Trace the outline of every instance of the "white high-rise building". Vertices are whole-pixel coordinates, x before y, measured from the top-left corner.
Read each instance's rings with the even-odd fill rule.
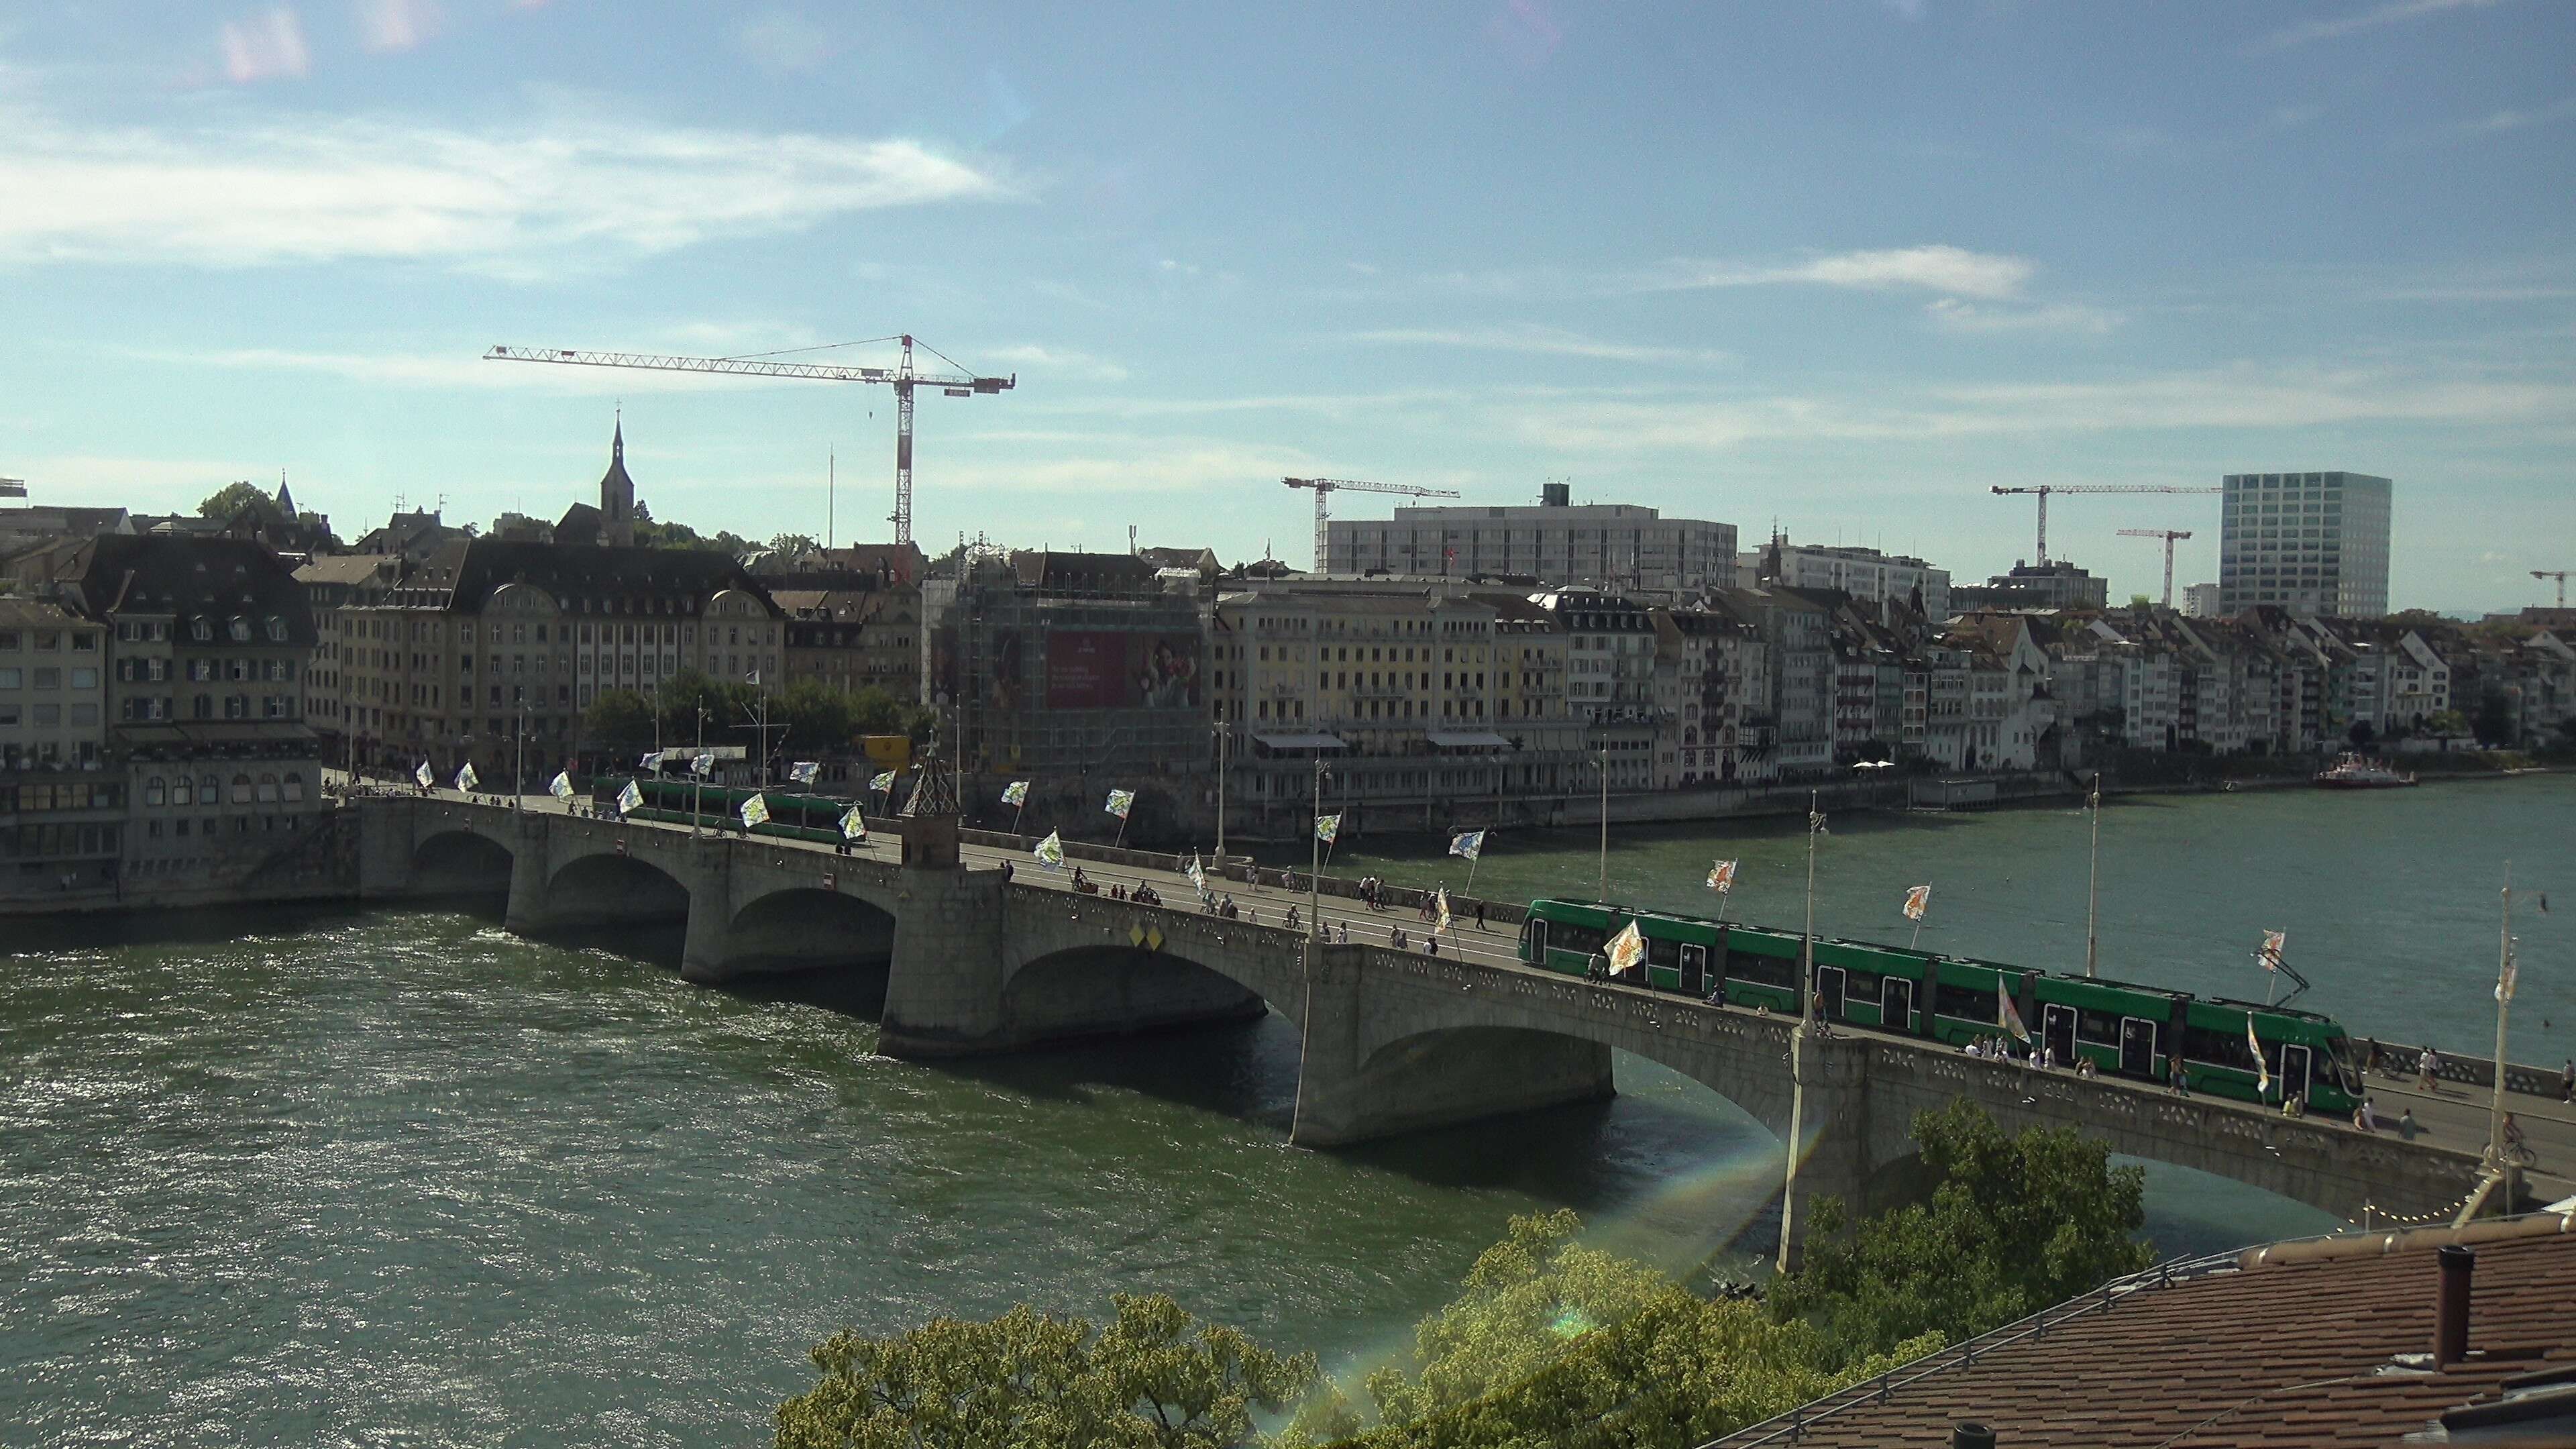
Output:
[[[2188,584],[2184,589],[2180,612],[2186,617],[2207,618],[2220,616],[2222,596],[2220,586],[2215,583]]]
[[[2298,615],[2372,619],[2387,614],[2392,483],[2388,478],[2337,471],[2224,475],[2219,610],[2228,616],[2258,605],[2276,605]]]

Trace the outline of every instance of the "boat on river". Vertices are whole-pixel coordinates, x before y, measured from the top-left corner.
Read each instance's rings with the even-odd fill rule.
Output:
[[[2341,789],[2370,789],[2409,787],[2418,784],[2415,774],[2399,772],[2383,761],[2374,760],[2356,753],[2345,753],[2332,765],[2316,774],[2312,780],[2318,787]]]

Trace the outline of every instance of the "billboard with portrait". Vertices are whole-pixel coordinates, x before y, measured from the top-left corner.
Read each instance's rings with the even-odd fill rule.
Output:
[[[1198,639],[1195,635],[1096,630],[1060,630],[1049,633],[1045,667],[1045,702],[1050,710],[1186,708],[1199,704]]]

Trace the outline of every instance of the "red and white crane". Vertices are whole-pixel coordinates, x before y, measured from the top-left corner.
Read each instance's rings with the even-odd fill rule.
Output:
[[[1991,492],[1998,495],[2035,494],[2038,498],[2037,531],[2037,563],[2048,563],[2046,541],[2048,499],[2051,494],[2080,495],[2138,494],[2219,494],[2223,489],[2216,487],[2193,487],[2150,485],[2038,485],[2026,487],[1992,486]]]
[[[983,377],[963,369],[950,373],[917,370],[914,361],[914,336],[870,340],[901,343],[901,360],[895,367],[862,367],[768,360],[785,354],[714,358],[494,345],[485,355],[487,359],[888,384],[896,390],[897,410],[894,529],[896,543],[910,543],[912,531],[914,388],[923,385],[939,388],[945,396],[962,397],[996,393],[1016,387],[1016,377]],[[924,344],[922,349],[955,367],[959,366]]]

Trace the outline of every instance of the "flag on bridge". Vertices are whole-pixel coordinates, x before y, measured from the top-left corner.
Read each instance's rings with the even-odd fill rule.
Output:
[[[660,750],[654,750],[641,756],[637,767],[639,771],[650,773],[658,773],[664,762],[667,752]]]
[[[1930,887],[1926,885],[1909,888],[1903,904],[1903,913],[1908,920],[1922,921],[1927,909]]]
[[[2508,1003],[2513,999],[2518,973],[2518,938],[2509,938],[2495,993],[2496,1000],[2500,1003]]]
[[[2285,952],[2286,932],[2266,930],[2264,934],[2263,944],[2258,954],[2258,962],[2266,971],[2277,971],[2282,968]]]
[[[845,841],[860,841],[867,839],[868,833],[859,805],[853,804],[839,822],[841,832]]]
[[[414,777],[421,788],[428,789],[434,784],[434,775],[428,760],[420,761],[414,773]]]
[[[1734,860],[1718,860],[1713,863],[1706,880],[1707,887],[1722,894],[1729,894],[1737,876],[1738,862]]]
[[[2007,984],[1999,976],[1998,985],[1998,996],[1999,1006],[1997,1024],[2010,1034],[2016,1040],[2026,1044],[2032,1039],[2013,1001]]]
[[[763,794],[754,793],[742,802],[739,813],[742,824],[747,829],[767,822],[771,817]]]
[[[1025,806],[1031,781],[1019,780],[1007,785],[1001,796],[1001,802],[1018,807]]]
[[[550,793],[557,799],[570,801],[576,792],[567,769],[559,772],[550,784]]]
[[[811,786],[819,780],[820,763],[816,761],[800,761],[791,765],[788,776],[792,782]]]
[[[1203,865],[1198,853],[1194,850],[1185,872],[1200,898],[1205,901],[1209,896]]]
[[[479,778],[469,760],[460,769],[455,778],[454,787],[461,792],[472,792],[479,782]]]
[[[701,752],[692,758],[690,765],[691,773],[703,777],[713,774],[716,757],[712,752]]]
[[[1037,860],[1051,868],[1061,868],[1064,860],[1064,850],[1059,831],[1051,831],[1049,836],[1039,842],[1033,849],[1033,854]]]
[[[1467,859],[1472,862],[1479,859],[1486,832],[1479,830],[1460,834],[1454,838],[1449,847],[1449,854]]]
[[[1132,790],[1112,789],[1108,793],[1104,811],[1124,821],[1129,817],[1136,795]]]
[[[870,791],[881,793],[890,792],[896,781],[897,771],[887,770],[871,777],[867,787]]]
[[[1434,934],[1450,931],[1452,926],[1452,913],[1445,887],[1440,887],[1435,896],[1436,911],[1434,929]]]
[[[2246,1031],[2248,1046],[2252,1053],[2258,1076],[2258,1096],[2270,1092],[2271,1082],[2261,1043],[2256,1033],[2253,1015],[2249,1010],[2246,1021]]]
[[[1329,816],[1318,816],[1315,825],[1315,833],[1318,840],[1328,843],[1336,841],[1342,816],[1337,813]]]
[[[1646,957],[1647,947],[1637,922],[1632,919],[1626,927],[1607,942],[1605,951],[1614,976],[1622,975],[1641,966]]]
[[[621,817],[632,813],[643,805],[644,797],[639,784],[631,778],[621,790],[615,802]]]

